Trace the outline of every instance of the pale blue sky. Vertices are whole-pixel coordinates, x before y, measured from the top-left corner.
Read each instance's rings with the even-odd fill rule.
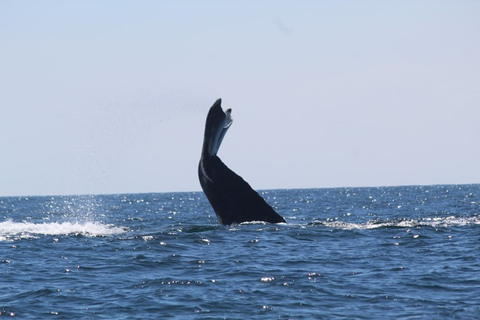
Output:
[[[214,101],[221,96],[225,108],[232,107],[234,122],[218,154],[230,168],[242,176],[256,189],[466,183],[480,183],[480,36],[480,1],[73,1],[1,1],[0,5],[0,135],[0,196],[100,193],[132,193],[200,190],[197,171],[206,114]]]

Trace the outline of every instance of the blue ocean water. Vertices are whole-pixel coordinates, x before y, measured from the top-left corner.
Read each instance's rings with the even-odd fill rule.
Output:
[[[225,227],[220,225],[202,192],[178,193],[36,197],[0,197],[0,316],[24,319],[480,319],[480,185],[440,185],[430,186],[281,190],[261,191],[262,196],[287,220],[287,224],[249,223]]]

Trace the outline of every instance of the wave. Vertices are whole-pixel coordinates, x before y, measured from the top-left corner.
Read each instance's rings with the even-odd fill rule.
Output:
[[[308,224],[311,225],[321,225],[337,229],[351,230],[358,229],[364,230],[368,229],[389,228],[403,228],[426,227],[442,228],[449,227],[459,227],[471,225],[480,225],[480,216],[464,217],[447,216],[449,217],[437,217],[431,218],[409,219],[383,220],[378,219],[372,220],[362,223],[354,223],[339,221],[314,221]]]
[[[0,222],[0,241],[39,237],[39,235],[71,235],[98,236],[105,236],[117,234],[125,232],[124,227],[117,227],[113,225],[104,224],[96,222],[61,222],[41,223],[19,222],[8,221]]]

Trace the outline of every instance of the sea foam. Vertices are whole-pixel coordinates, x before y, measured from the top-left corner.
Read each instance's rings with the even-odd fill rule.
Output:
[[[70,235],[68,234],[91,236],[105,236],[117,234],[125,232],[124,228],[97,222],[56,222],[42,223],[20,222],[15,222],[8,220],[0,223],[0,241],[37,237],[41,235]]]

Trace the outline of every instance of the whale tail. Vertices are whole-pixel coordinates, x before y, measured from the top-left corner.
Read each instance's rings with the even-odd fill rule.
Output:
[[[221,107],[221,99],[218,99],[210,109],[207,117],[202,154],[198,169],[199,178],[202,188],[213,208],[221,224],[226,225],[250,221],[263,221],[273,223],[286,222],[283,218],[275,212],[273,208],[241,177],[226,166],[217,155],[218,150],[227,130],[232,125],[231,113],[231,109],[227,109],[224,113]]]
[[[208,114],[204,139],[204,143],[203,150],[208,152],[208,156],[215,156],[227,131],[233,122],[233,120],[231,117],[231,109],[227,109],[224,113],[221,107],[221,99],[218,99],[210,109]]]

